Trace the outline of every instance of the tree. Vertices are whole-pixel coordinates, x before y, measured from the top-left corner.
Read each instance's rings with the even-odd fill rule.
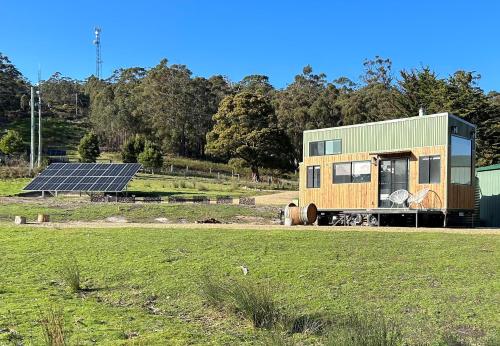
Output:
[[[154,171],[154,169],[161,168],[163,165],[163,158],[160,150],[158,146],[153,142],[146,140],[144,147],[144,151],[138,155],[138,161],[142,164],[144,168],[150,169]]]
[[[96,161],[100,154],[99,144],[99,140],[96,134],[91,132],[85,135],[81,140],[78,148],[78,152],[80,156],[80,162],[87,163],[92,163]]]
[[[250,75],[243,78],[235,87],[238,92],[243,92],[243,91],[255,93],[266,96],[271,95],[275,88],[269,83],[269,77],[264,75]]]
[[[11,62],[8,57],[0,53],[0,116],[4,116],[7,112],[18,111],[20,107],[22,94],[28,94],[28,83],[16,67]]]
[[[183,65],[176,65],[168,66],[166,58],[148,72],[142,83],[142,113],[148,115],[148,121],[156,138],[162,138],[161,146],[164,152],[177,155],[198,157],[204,155],[204,150],[206,134],[211,127],[213,114],[217,111],[218,102],[220,94],[214,92],[220,88],[224,88],[224,81],[219,78],[211,80],[203,78],[191,78],[192,72]]]
[[[317,74],[313,74],[313,69],[309,65],[303,68],[303,73],[296,76],[294,82],[285,89],[277,94],[274,100],[279,128],[285,131],[293,146],[292,151],[296,165],[302,160],[302,139],[304,130],[341,125],[341,117],[340,108],[337,103],[339,92],[335,86],[326,82],[326,77],[323,73]]]
[[[227,159],[243,159],[251,169],[253,181],[260,181],[259,167],[272,168],[291,168],[291,145],[285,133],[276,127],[276,117],[271,103],[262,95],[246,92],[227,96],[222,102],[217,112],[213,117],[215,124],[211,132],[207,133],[207,142],[206,153]]]
[[[16,155],[21,154],[24,150],[24,146],[23,141],[21,135],[17,131],[13,130],[8,130],[6,134],[0,139],[0,149],[4,154],[11,155]]]
[[[144,136],[139,135],[135,135],[127,140],[123,145],[121,153],[123,163],[137,163],[138,157],[139,154],[144,151],[145,145],[145,140]]]

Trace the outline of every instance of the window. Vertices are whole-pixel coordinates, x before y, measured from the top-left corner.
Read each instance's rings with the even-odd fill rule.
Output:
[[[309,145],[309,156],[323,156],[325,151],[324,149],[325,143],[324,141],[319,141],[321,142],[311,142]]]
[[[472,140],[461,137],[455,136],[451,136],[451,183],[468,185],[471,183],[472,165]]]
[[[319,188],[320,186],[320,166],[308,166],[307,169],[307,188]]]
[[[350,183],[351,181],[351,163],[340,163],[338,164],[334,164],[333,166],[334,170],[333,179],[333,183]]]
[[[369,161],[359,161],[357,162],[352,162],[352,181],[353,183],[362,182],[367,182],[371,181],[371,162]]]
[[[338,163],[333,165],[333,184],[346,183],[356,183],[371,182],[371,161],[356,161],[354,162],[342,163]]]
[[[328,155],[337,154],[341,153],[341,139],[334,139],[336,140],[318,141],[309,143],[309,156],[321,156]]]
[[[427,156],[419,158],[419,184],[423,184],[438,183],[440,182],[440,156]]]
[[[342,153],[341,152],[341,140],[339,139],[335,139],[337,140],[331,140],[325,141],[325,155],[329,155]]]

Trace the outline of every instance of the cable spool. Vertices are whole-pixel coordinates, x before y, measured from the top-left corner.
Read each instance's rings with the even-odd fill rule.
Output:
[[[312,203],[305,206],[301,208],[297,206],[293,203],[289,203],[285,208],[285,225],[293,225],[312,224],[316,221],[317,217],[317,207]]]

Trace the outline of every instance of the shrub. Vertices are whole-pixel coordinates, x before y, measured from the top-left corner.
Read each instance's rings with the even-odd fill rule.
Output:
[[[18,131],[12,130],[8,130],[6,134],[0,139],[0,151],[8,155],[12,155],[21,154],[24,150],[24,146],[23,141],[21,136]]]
[[[182,180],[182,181],[179,182],[179,187],[185,189],[187,187],[187,183],[186,182]]]
[[[229,191],[234,191],[238,190],[240,186],[239,183],[233,181],[229,187],[229,189],[228,187]]]
[[[201,287],[202,296],[212,305],[221,308],[228,308],[240,314],[245,318],[251,320],[255,328],[262,328],[269,329],[275,326],[280,320],[282,315],[274,299],[274,292],[269,284],[261,284],[249,281],[233,281],[217,279],[212,276],[208,275],[203,277]]]
[[[81,140],[78,148],[78,152],[80,156],[80,161],[84,163],[89,163],[96,162],[97,157],[100,155],[99,142],[97,135],[93,133],[87,133]]]
[[[131,137],[123,144],[121,152],[122,160],[125,163],[136,163],[138,159],[139,154],[144,151],[145,145],[145,137],[140,135],[136,135]]]
[[[179,188],[179,183],[177,181],[173,181],[175,182],[172,182],[172,187],[176,189]]]
[[[279,320],[281,315],[279,309],[276,304],[274,298],[274,293],[270,285],[264,284],[259,284],[247,281],[242,281],[241,283],[236,283],[230,287],[230,295],[237,311],[241,313],[246,318],[251,320],[255,328],[272,328]]]
[[[62,266],[60,270],[60,274],[62,279],[71,292],[75,293],[81,290],[80,279],[80,272],[79,267],[77,262],[68,260]]]
[[[64,327],[64,317],[62,309],[53,307],[49,307],[40,322],[45,339],[48,346],[63,346],[68,344],[68,334]]]
[[[145,167],[143,168],[154,169],[161,168],[163,164],[163,158],[160,150],[158,146],[154,143],[150,141],[145,141],[144,151],[139,154],[137,158],[139,163],[140,163]]]
[[[207,191],[209,190],[207,186],[203,184],[199,184],[198,187],[198,191]]]

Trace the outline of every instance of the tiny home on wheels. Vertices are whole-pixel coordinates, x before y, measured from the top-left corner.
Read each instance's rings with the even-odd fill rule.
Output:
[[[303,161],[300,165],[300,184],[299,205],[304,206],[314,202],[318,210],[318,224],[349,225],[402,225],[472,226],[475,194],[473,172],[475,153],[474,139],[476,126],[450,113],[435,114],[363,124],[304,131],[303,136]]]

